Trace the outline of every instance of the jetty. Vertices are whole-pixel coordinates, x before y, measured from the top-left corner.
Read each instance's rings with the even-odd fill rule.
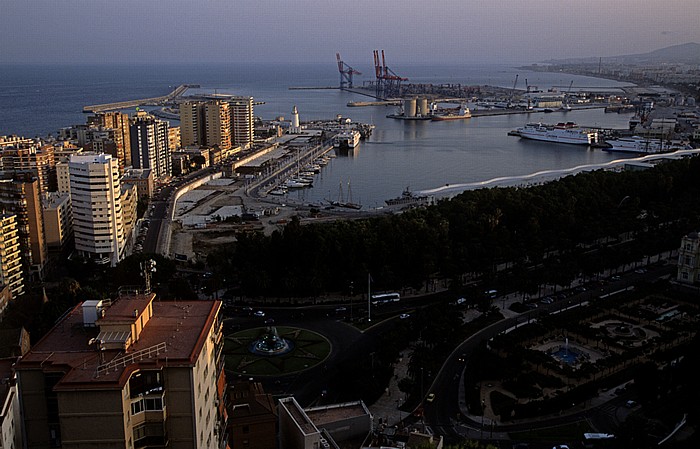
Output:
[[[164,96],[142,99],[129,100],[125,101],[85,106],[83,108],[83,113],[93,113],[110,111],[115,110],[126,109],[146,105],[161,105],[181,96],[190,88],[196,88],[201,87],[198,85],[184,84],[180,85],[168,94]]]

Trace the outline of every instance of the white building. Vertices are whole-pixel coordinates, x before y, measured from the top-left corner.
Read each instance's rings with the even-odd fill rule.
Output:
[[[115,265],[125,257],[125,235],[123,221],[119,167],[118,161],[109,154],[85,153],[71,156],[69,163],[70,187],[73,215],[73,222],[76,252],[84,257],[92,259],[97,263]]]
[[[253,97],[233,97],[229,102],[231,114],[231,124],[233,131],[233,145],[241,147],[245,149],[249,148],[253,141],[254,135],[254,113]]]

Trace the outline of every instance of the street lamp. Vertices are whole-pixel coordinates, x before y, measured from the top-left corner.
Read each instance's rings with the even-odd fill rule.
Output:
[[[485,415],[485,401],[483,398],[481,403],[482,407],[482,416],[480,434],[480,440],[483,440],[484,421]]]

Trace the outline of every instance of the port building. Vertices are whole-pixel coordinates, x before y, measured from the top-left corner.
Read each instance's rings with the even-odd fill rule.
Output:
[[[153,293],[142,293],[121,296],[114,301],[92,300],[82,302],[63,316],[56,324],[16,365],[17,379],[23,416],[23,435],[27,449],[58,447],[66,449],[88,448],[114,448],[127,449],[153,447],[180,449],[223,449],[227,447],[226,424],[222,323],[219,318],[221,301],[158,301]]]

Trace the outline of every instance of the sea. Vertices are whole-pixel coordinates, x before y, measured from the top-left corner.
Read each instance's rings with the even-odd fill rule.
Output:
[[[582,126],[614,128],[626,128],[631,114],[606,113],[601,109],[482,117],[453,121],[402,121],[385,117],[395,111],[394,107],[348,107],[346,103],[372,99],[358,94],[333,89],[297,90],[289,87],[314,87],[337,86],[340,80],[336,64],[286,65],[192,65],[82,66],[0,65],[0,135],[18,135],[28,137],[55,135],[60,128],[85,123],[86,115],[82,113],[82,106],[165,95],[180,84],[199,84],[201,88],[189,90],[190,94],[206,92],[253,96],[260,105],[255,106],[255,115],[267,120],[290,116],[293,106],[297,106],[301,120],[333,119],[339,115],[357,122],[374,124],[375,128],[370,138],[353,150],[340,153],[322,171],[311,188],[289,193],[294,199],[317,204],[340,199],[362,204],[366,209],[383,207],[385,199],[397,197],[407,188],[413,191],[427,190],[450,184],[482,182],[501,177],[522,176],[541,171],[604,163],[629,156],[578,146],[525,140],[508,135],[509,131],[530,122],[554,123],[571,120]],[[512,88],[517,76],[520,90],[525,88],[524,80],[544,90],[555,88],[562,90],[592,89],[618,94],[626,83],[562,73],[535,72],[512,66],[488,65],[405,66],[393,67],[395,71],[417,83],[460,83],[465,86],[490,85]],[[366,75],[354,77],[356,86],[369,79],[369,68],[360,68]]]

